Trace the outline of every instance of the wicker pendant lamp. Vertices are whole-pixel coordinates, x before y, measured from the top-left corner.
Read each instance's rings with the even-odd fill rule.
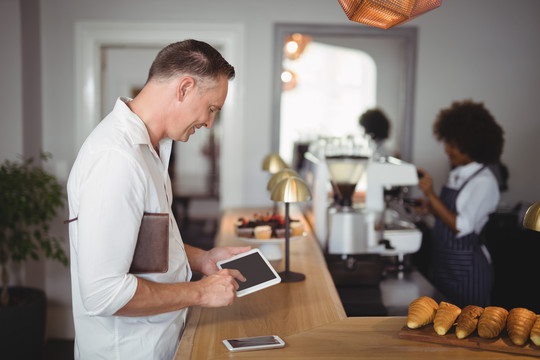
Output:
[[[405,23],[423,14],[428,11],[435,9],[441,5],[442,0],[338,0],[341,6],[345,12],[349,20],[381,28],[386,29]]]

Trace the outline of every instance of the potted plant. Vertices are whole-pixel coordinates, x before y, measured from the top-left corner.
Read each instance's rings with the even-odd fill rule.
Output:
[[[51,236],[49,232],[50,224],[54,220],[58,210],[64,207],[64,194],[61,186],[55,177],[47,172],[40,166],[35,164],[32,158],[26,159],[22,158],[18,161],[5,160],[0,167],[0,261],[2,290],[0,297],[0,338],[6,345],[2,350],[1,357],[12,352],[16,352],[18,358],[40,358],[44,340],[46,307],[45,293],[41,290],[23,287],[9,287],[8,262],[22,263],[30,259],[38,260],[41,252],[45,257],[58,260],[64,265],[68,265],[68,259],[61,245],[62,238]],[[52,155],[43,153],[40,158],[45,161]],[[24,321],[30,321],[29,325]]]

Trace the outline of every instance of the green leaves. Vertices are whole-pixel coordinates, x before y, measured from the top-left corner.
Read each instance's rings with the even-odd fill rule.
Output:
[[[16,161],[5,160],[0,167],[0,246],[7,252],[8,256],[12,261],[19,262],[29,259],[38,259],[40,249],[46,257],[58,260],[66,266],[68,262],[67,257],[61,246],[62,239],[48,235],[50,223],[56,216],[58,210],[64,207],[65,196],[62,187],[54,176],[48,173],[40,166],[34,164],[33,158]],[[43,153],[41,157],[45,162],[52,155]]]

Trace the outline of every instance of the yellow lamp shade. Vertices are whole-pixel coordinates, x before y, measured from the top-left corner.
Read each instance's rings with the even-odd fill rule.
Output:
[[[297,177],[289,177],[283,179],[276,184],[273,188],[271,194],[271,200],[285,202],[285,203],[300,202],[306,201],[311,199],[311,192],[309,188],[305,182],[301,178]]]
[[[280,170],[288,167],[284,160],[282,159],[278,153],[273,152],[269,154],[263,159],[262,170],[270,172],[271,174],[275,174],[276,173]]]
[[[295,170],[287,168],[284,168],[273,174],[267,184],[267,190],[271,191],[275,185],[285,178],[294,177],[300,177],[298,173]]]
[[[523,220],[523,226],[529,229],[536,231],[540,231],[540,201],[537,201],[530,206],[526,212],[526,213]]]

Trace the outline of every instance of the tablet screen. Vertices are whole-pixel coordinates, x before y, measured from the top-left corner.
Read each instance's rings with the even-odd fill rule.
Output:
[[[267,260],[260,252],[259,249],[254,249],[244,253],[240,254],[230,259],[224,261],[218,262],[218,267],[222,269],[238,269],[247,280],[244,282],[238,281],[239,287],[237,291],[237,296],[242,296],[255,291],[260,290],[266,287],[279,283],[281,279]]]

